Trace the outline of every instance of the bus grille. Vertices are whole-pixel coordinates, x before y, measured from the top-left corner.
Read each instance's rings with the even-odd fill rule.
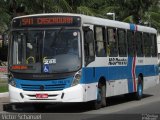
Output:
[[[25,91],[56,91],[63,90],[65,88],[66,84],[62,84],[50,85],[33,85],[21,84],[21,88]]]

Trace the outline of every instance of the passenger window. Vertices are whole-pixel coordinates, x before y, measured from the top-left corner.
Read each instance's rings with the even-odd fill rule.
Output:
[[[152,34],[151,35],[152,47],[151,46],[152,51],[151,49],[152,53],[153,58],[154,57],[157,57],[157,42],[156,35]]]
[[[134,56],[135,49],[134,36],[134,32],[132,31],[127,31],[127,36],[128,50],[128,56]]]
[[[119,56],[121,57],[125,57],[126,55],[126,34],[125,30],[118,30],[117,34],[118,36],[118,44]]]
[[[144,53],[146,57],[150,57],[151,55],[151,48],[152,42],[148,33],[143,33],[144,45]]]
[[[104,35],[104,32],[105,28],[103,27],[95,27],[95,31],[96,45],[96,53],[97,57],[106,57],[107,56],[106,49],[105,50],[106,46],[106,43]]]
[[[109,44],[107,49],[107,53],[108,53],[110,57],[117,57],[118,55],[117,43],[116,36],[116,29],[114,28],[108,28],[107,31]]]
[[[136,32],[135,35],[136,45],[136,49],[137,55],[138,57],[142,57],[143,55],[143,46],[142,33],[140,32]]]

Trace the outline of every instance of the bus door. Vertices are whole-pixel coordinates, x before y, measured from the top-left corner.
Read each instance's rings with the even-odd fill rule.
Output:
[[[93,25],[90,25],[86,24],[83,26],[83,30],[84,46],[84,55],[85,67],[83,68],[83,72],[85,76],[84,77],[84,83],[88,83],[87,84],[95,82],[95,67],[93,67],[93,64],[90,68],[91,63],[95,60],[95,43],[93,31]],[[94,93],[96,93],[96,89],[95,88],[93,89],[89,88],[86,86],[87,91],[86,98],[88,100],[92,100],[96,98],[92,98],[96,96],[93,96],[97,94]]]

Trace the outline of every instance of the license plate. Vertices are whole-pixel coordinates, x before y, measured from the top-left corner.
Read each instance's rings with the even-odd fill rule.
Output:
[[[44,98],[48,98],[48,94],[36,94],[36,98],[42,98],[40,99]]]

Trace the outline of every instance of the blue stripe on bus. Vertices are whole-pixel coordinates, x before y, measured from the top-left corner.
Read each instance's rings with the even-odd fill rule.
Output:
[[[128,89],[129,93],[133,92],[134,91],[133,88],[133,83],[132,72],[132,68],[133,58],[132,57],[128,57],[128,64],[126,69],[128,69],[127,73],[126,71],[127,75],[125,78],[127,78],[128,82]]]
[[[83,84],[87,84],[97,82],[101,76],[103,76],[107,79],[105,80],[113,80],[128,79],[128,88],[129,92],[133,92],[133,85],[131,67],[132,69],[132,64],[128,64],[128,66],[121,66],[103,67],[97,67],[95,68],[91,67],[87,67],[82,69],[82,77],[80,83]],[[59,80],[28,80],[16,79],[15,77],[16,84],[17,86],[15,87],[28,91],[33,91],[31,90],[38,91],[40,90],[40,86],[44,86],[44,90],[49,91],[53,91],[62,90],[71,86],[73,80],[73,77],[68,78]],[[136,66],[136,77],[138,77],[138,74],[141,73],[146,77],[147,76],[154,76],[158,75],[158,71],[155,65],[138,65],[140,66]]]
[[[82,68],[82,75],[80,83],[82,84],[86,84],[98,82],[99,78],[102,76],[104,76],[108,81],[110,80],[114,80],[127,79],[128,81],[128,88],[129,92],[134,92],[133,86],[132,69],[133,58],[129,56],[128,61],[128,65],[126,66],[118,66],[100,67],[86,67]],[[15,79],[17,87],[18,88],[28,91],[31,90],[29,91],[35,90],[33,91],[38,91],[40,90],[40,86],[44,86],[44,90],[49,91],[53,91],[62,90],[71,86],[73,79],[73,77],[69,77],[71,78],[67,78],[59,80],[27,80]],[[136,77],[138,77],[139,73],[142,73],[144,77],[151,76],[157,76],[158,74],[158,66],[154,65],[137,65],[135,69]]]
[[[108,80],[114,80],[125,79],[129,78],[127,79],[132,79],[132,75],[130,67],[126,66],[113,67],[115,66],[112,67],[95,67],[97,68],[89,67],[88,67],[82,69],[83,74],[82,72],[83,77],[82,78],[81,83],[91,83],[98,82],[99,78],[102,76],[103,76]],[[138,77],[138,74],[141,73],[146,77],[149,76],[155,76],[159,74],[155,71],[155,65],[138,65],[140,66],[136,66],[136,77]],[[95,72],[94,70],[95,68]]]
[[[111,81],[109,80],[114,80],[127,79],[128,81],[128,88],[129,92],[134,92],[133,82],[132,73],[132,64],[133,60],[132,58],[128,58],[128,66],[118,66],[102,67],[87,67],[82,69],[82,77],[83,79],[81,81],[82,84],[87,84],[97,82],[100,78],[102,76],[106,78],[106,80]],[[158,74],[158,67],[155,65],[137,65],[135,71],[135,72],[137,78],[139,74],[142,73],[144,77],[151,76],[157,76]]]
[[[136,28],[135,29],[135,24],[130,24],[130,30],[135,30]]]

